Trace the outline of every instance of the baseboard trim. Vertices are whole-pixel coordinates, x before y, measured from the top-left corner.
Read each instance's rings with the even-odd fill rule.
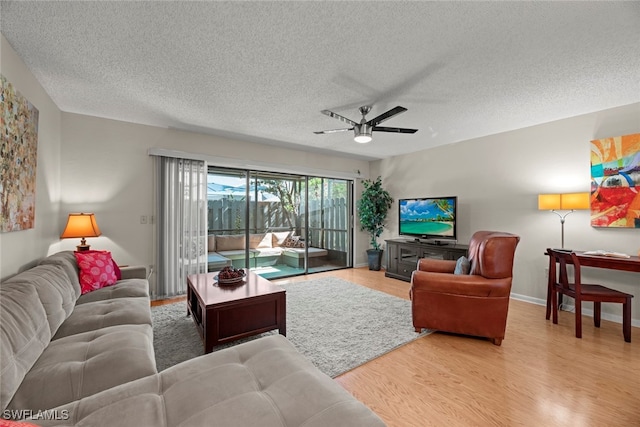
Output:
[[[546,299],[541,299],[519,294],[512,293],[510,296],[512,299],[544,306],[546,306]],[[617,323],[622,324],[622,316],[615,315],[603,312],[601,314],[601,319]],[[575,312],[575,305],[563,304],[561,311]],[[583,308],[582,311],[582,316],[593,317],[593,309]],[[632,326],[636,327],[640,327],[640,319],[632,319]]]

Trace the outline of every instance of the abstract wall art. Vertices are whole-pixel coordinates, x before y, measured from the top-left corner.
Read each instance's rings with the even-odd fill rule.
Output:
[[[640,228],[640,133],[601,139],[591,141],[591,225],[595,227],[615,227]]]
[[[34,227],[35,215],[36,163],[37,159],[38,129],[39,111],[26,98],[22,96],[4,76],[0,75],[1,85],[0,98],[2,106],[1,127],[0,164],[0,232],[8,232],[29,229]]]

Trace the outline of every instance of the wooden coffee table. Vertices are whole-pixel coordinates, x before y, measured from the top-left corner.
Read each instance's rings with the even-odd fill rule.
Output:
[[[196,274],[187,276],[187,314],[191,315],[203,340],[205,353],[210,353],[215,346],[228,342],[269,331],[275,329],[279,329],[279,334],[286,335],[286,300],[285,289],[252,272],[248,272],[246,278],[238,285],[218,285],[214,278],[219,272],[212,272],[204,274]]]

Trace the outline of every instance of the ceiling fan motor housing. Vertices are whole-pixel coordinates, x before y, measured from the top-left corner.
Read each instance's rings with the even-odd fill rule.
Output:
[[[366,123],[362,123],[359,125],[354,126],[355,141],[361,143],[366,143],[372,141],[372,126]]]
[[[338,129],[314,132],[317,134],[323,134],[347,131],[353,130],[355,135],[354,140],[359,143],[367,143],[372,141],[372,131],[402,133],[407,133],[409,134],[417,132],[417,129],[411,129],[391,127],[381,127],[379,124],[407,110],[405,107],[398,106],[368,121],[365,116],[371,111],[371,106],[361,106],[359,109],[363,117],[359,123],[328,110],[322,110],[321,113],[349,124],[351,128]]]

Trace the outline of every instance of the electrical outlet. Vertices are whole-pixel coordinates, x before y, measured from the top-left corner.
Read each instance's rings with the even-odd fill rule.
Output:
[[[155,224],[155,217],[154,215],[150,215],[149,218],[149,223],[151,224]]]
[[[142,215],[141,217],[140,215],[140,224],[147,224],[148,222],[148,217],[146,215]]]

